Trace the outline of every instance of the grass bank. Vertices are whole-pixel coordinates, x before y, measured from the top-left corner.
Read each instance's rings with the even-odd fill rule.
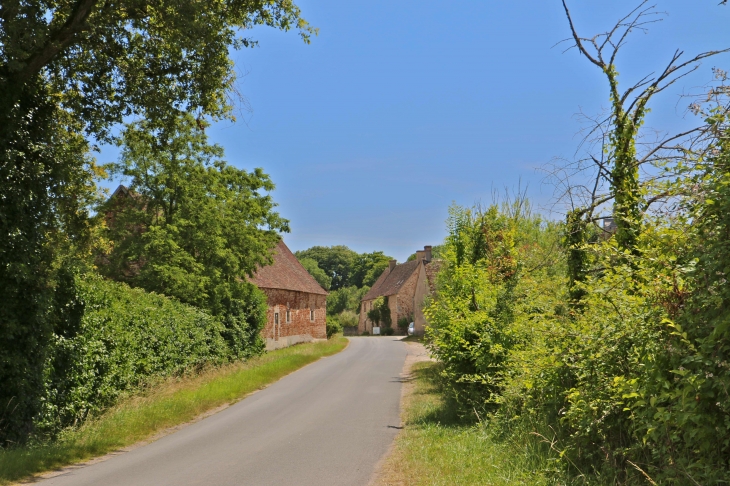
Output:
[[[433,362],[424,362],[413,365],[411,389],[404,396],[403,409],[404,429],[395,441],[394,448],[384,463],[376,484],[381,485],[487,485],[494,486],[523,484],[533,486],[556,484],[544,472],[548,465],[546,446],[528,432],[508,438],[502,438],[486,424],[466,423],[456,415],[455,408],[446,398],[439,386],[437,378],[440,364]]]
[[[207,371],[193,377],[186,377],[159,383],[141,395],[124,400],[120,404],[77,429],[68,431],[53,443],[0,451],[0,484],[7,484],[31,475],[105,454],[153,437],[171,427],[186,423],[207,412],[234,402],[298,369],[323,357],[337,353],[346,347],[348,341],[340,335],[325,342],[303,344],[272,352],[245,362],[232,364]]]

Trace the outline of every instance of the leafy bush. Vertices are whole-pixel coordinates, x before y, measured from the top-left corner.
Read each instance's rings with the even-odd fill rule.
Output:
[[[338,316],[333,316],[327,315],[326,320],[326,331],[327,339],[329,339],[334,335],[342,332],[342,327],[337,317]]]
[[[359,316],[355,313],[351,311],[346,310],[338,315],[338,320],[342,327],[357,327],[359,322]]]
[[[401,331],[406,332],[410,324],[413,320],[413,319],[412,315],[408,317],[401,317],[398,321],[397,326]]]
[[[346,311],[358,313],[362,297],[369,291],[370,287],[358,288],[354,286],[350,286],[331,291],[327,298],[327,311],[329,314],[336,315]]]
[[[394,335],[394,329],[391,327],[385,327],[381,329],[381,334],[385,336],[390,336]]]
[[[656,484],[721,484],[730,475],[730,394],[730,328],[727,311],[730,301],[726,272],[730,250],[730,163],[717,159],[702,177],[707,186],[699,199],[686,202],[688,217],[645,219],[637,243],[637,255],[620,250],[615,239],[580,244],[588,270],[571,284],[567,270],[571,246],[560,248],[558,227],[505,208],[484,211],[452,207],[447,240],[442,254],[445,264],[437,279],[437,291],[424,309],[430,324],[427,333],[430,348],[443,365],[441,377],[463,414],[478,420],[490,416],[508,432],[528,428],[544,435],[555,452],[560,475],[600,478],[610,484],[646,484],[647,476]]]
[[[66,283],[70,298],[69,313],[58,322],[45,368],[45,398],[42,412],[36,421],[39,432],[51,436],[64,427],[80,424],[85,418],[113,404],[123,394],[145,385],[157,377],[176,375],[258,352],[261,348],[250,343],[260,341],[258,329],[248,328],[242,320],[237,327],[227,327],[218,319],[203,311],[160,295],[129,287],[125,284],[108,281],[96,275],[75,276]]]

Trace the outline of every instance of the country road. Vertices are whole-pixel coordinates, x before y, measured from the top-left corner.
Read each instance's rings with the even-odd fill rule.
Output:
[[[377,463],[384,456],[399,428],[400,375],[407,353],[407,345],[396,338],[384,337],[358,337],[350,340],[348,348],[336,355],[322,359],[284,378],[263,390],[218,413],[149,444],[85,467],[68,469],[58,476],[39,481],[42,486],[127,485],[133,486],[190,485],[226,486],[231,485],[367,485]]]

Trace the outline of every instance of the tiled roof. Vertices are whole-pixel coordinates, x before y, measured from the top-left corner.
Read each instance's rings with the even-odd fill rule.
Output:
[[[395,266],[392,271],[386,269],[381,275],[370,290],[365,295],[361,300],[371,300],[381,296],[387,296],[397,294],[401,287],[405,282],[414,272],[418,267],[419,261],[414,260]]]
[[[292,253],[282,240],[280,241],[274,251],[273,256],[273,264],[265,267],[261,267],[250,281],[257,286],[261,288],[280,289],[298,291],[315,294],[327,295],[327,293],[307,271]]]

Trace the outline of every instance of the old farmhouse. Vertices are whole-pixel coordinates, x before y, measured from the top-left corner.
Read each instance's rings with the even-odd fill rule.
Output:
[[[438,269],[438,262],[432,261],[432,246],[425,246],[423,250],[416,251],[416,259],[398,265],[395,260],[391,260],[389,266],[382,274],[361,301],[358,329],[359,333],[368,332],[373,333],[373,323],[368,319],[367,314],[373,307],[374,301],[380,297],[387,297],[391,315],[392,325],[396,326],[399,319],[406,318],[410,322],[414,322],[415,334],[422,335],[425,329],[426,320],[422,310],[424,300],[431,291],[436,273]]]
[[[286,245],[281,240],[273,252],[273,264],[259,269],[250,280],[266,294],[268,303],[267,323],[262,333],[266,341],[266,350],[272,350],[299,343],[322,339],[326,339],[326,303],[327,293],[299,262]]]

